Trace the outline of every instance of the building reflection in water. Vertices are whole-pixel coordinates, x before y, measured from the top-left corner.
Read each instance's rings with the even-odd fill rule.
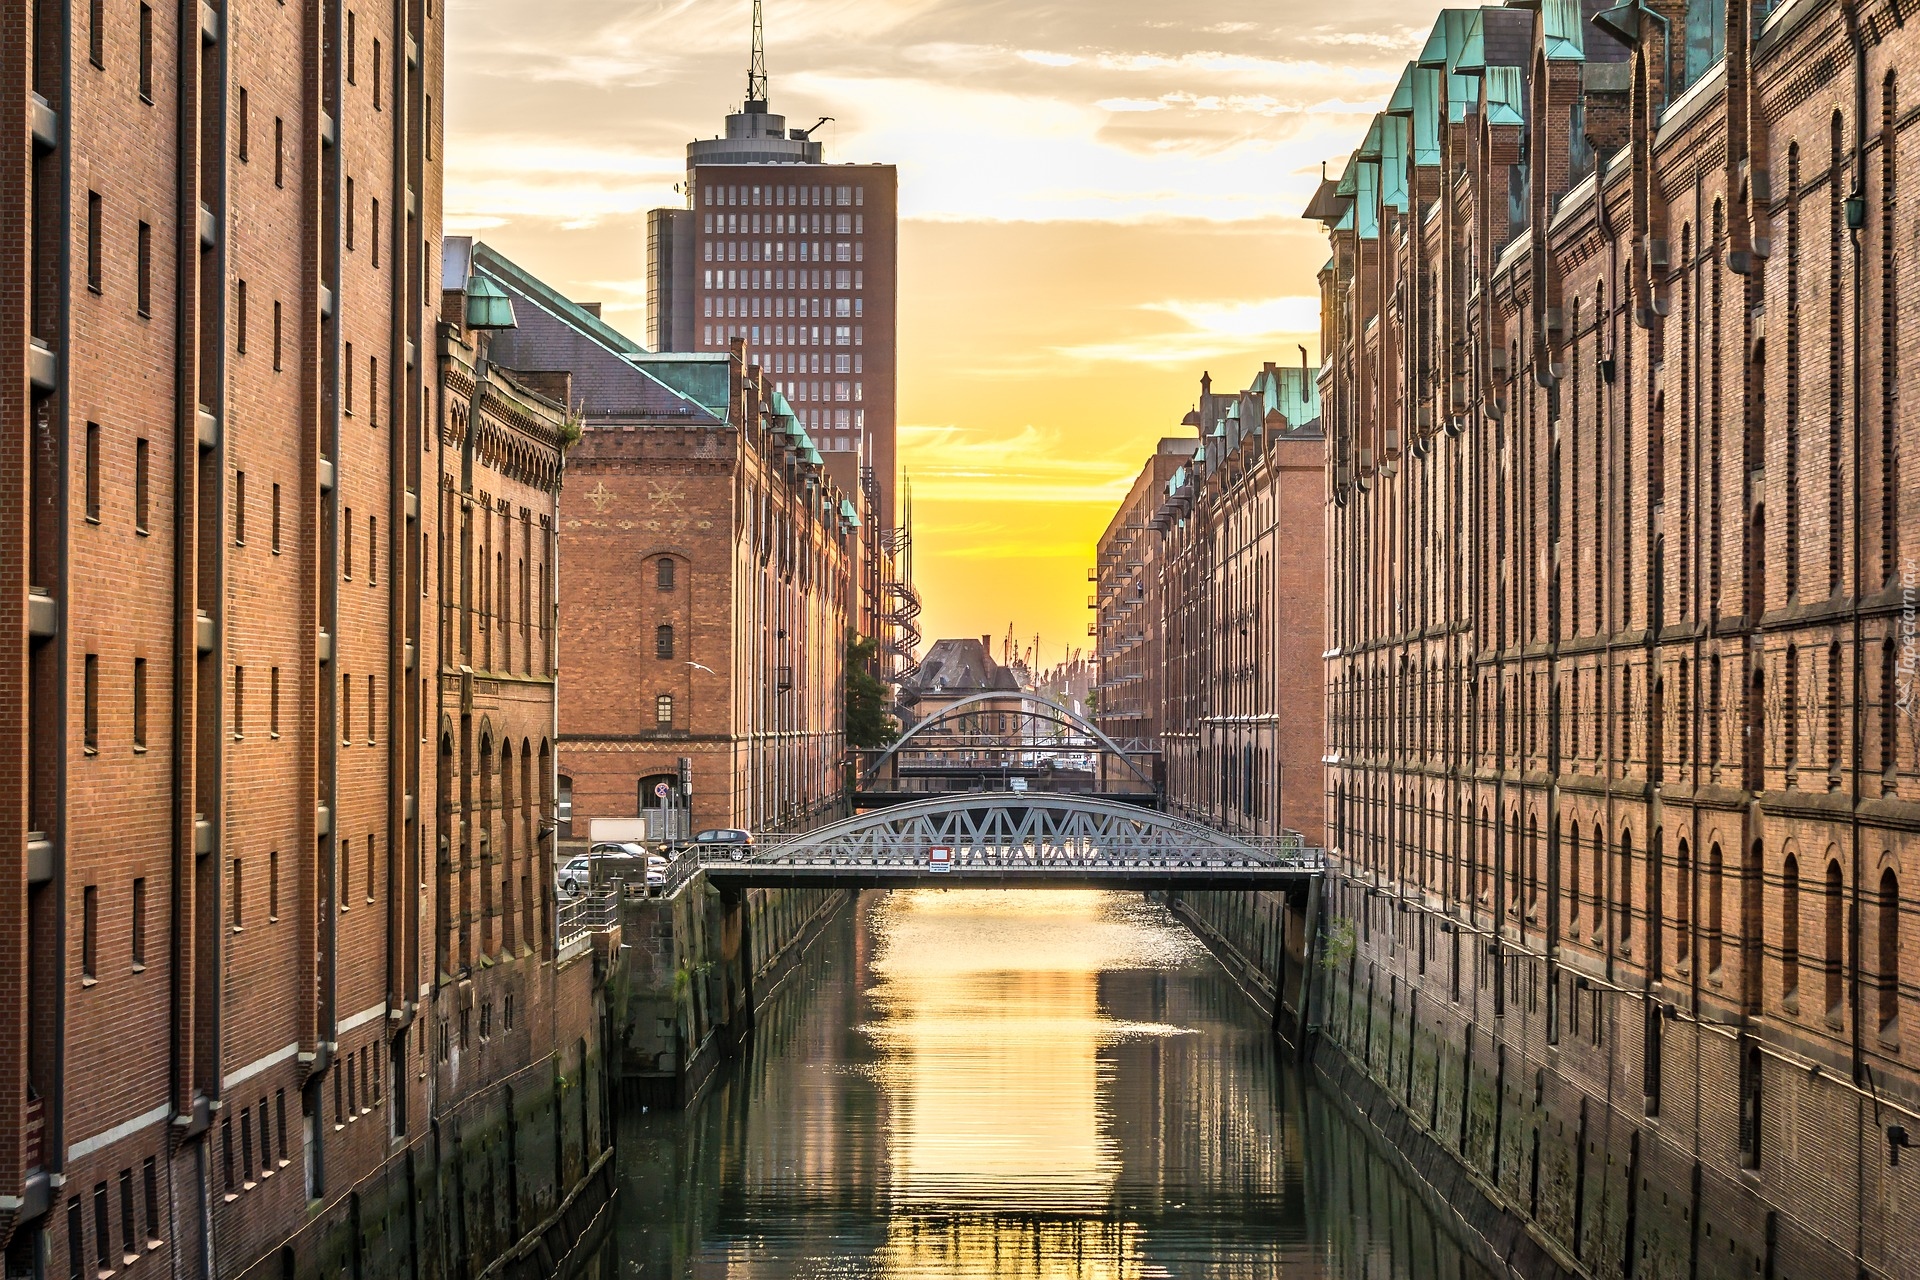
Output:
[[[622,1188],[615,1234],[595,1269],[652,1280],[682,1277],[1075,1280],[1270,1277],[1482,1278],[1348,1121],[1276,1057],[1268,1024],[1165,909],[1128,895],[1071,892],[917,891],[866,895],[831,927],[785,992],[764,1011],[749,1053],[691,1113],[630,1117],[620,1131]]]

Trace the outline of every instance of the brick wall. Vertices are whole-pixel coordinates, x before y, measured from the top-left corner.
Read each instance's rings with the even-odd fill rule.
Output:
[[[1627,77],[1597,73],[1608,37],[1584,26],[1585,66],[1536,26],[1533,52],[1511,58],[1538,105],[1579,91],[1600,172],[1566,185],[1572,110],[1536,109],[1520,124],[1497,112],[1495,57],[1446,83],[1466,95],[1430,178],[1407,175],[1431,203],[1329,224],[1335,268],[1322,274],[1328,455],[1328,832],[1342,857],[1330,909],[1356,929],[1357,949],[1329,984],[1328,1033],[1412,1121],[1458,1153],[1491,1197],[1534,1223],[1559,1260],[1587,1274],[1900,1272],[1913,1251],[1913,1173],[1890,1162],[1886,1127],[1920,1120],[1917,1032],[1920,737],[1899,708],[1903,558],[1920,535],[1906,463],[1919,427],[1899,408],[1906,213],[1899,172],[1909,92],[1898,70],[1911,38],[1880,5],[1859,9],[1868,113],[1859,121],[1847,14],[1837,4],[1779,11],[1751,42],[1731,23],[1728,61],[1692,68],[1664,95],[1655,34]],[[1641,1182],[1636,1218],[1616,1198],[1605,1150]],[[1530,226],[1511,227],[1506,191],[1531,183]],[[1591,1190],[1562,1204],[1529,1189],[1571,1180]],[[1865,213],[1857,238],[1844,222],[1859,168]],[[1471,1081],[1465,1114],[1445,1111],[1457,1077]],[[1543,1136],[1509,1152],[1492,1134]],[[1449,59],[1468,46],[1442,24]],[[1362,148],[1348,173],[1384,162]]]

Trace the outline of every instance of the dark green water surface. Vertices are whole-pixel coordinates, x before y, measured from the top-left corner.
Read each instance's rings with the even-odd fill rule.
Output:
[[[784,992],[764,1011],[749,1050],[690,1112],[630,1116],[619,1129],[620,1196],[601,1271],[651,1280],[686,1277],[1085,1280],[1228,1277],[1483,1278],[1344,1117],[1277,1052],[1268,1024],[1202,947],[1163,908],[1132,895],[1088,892],[918,891],[865,895],[830,926]]]

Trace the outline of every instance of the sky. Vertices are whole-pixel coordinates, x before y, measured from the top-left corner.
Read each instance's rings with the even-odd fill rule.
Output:
[[[1158,0],[764,0],[771,109],[799,127],[834,116],[818,133],[829,161],[895,163],[900,173],[899,458],[914,487],[915,566],[926,638],[1014,634],[1048,665],[1089,646],[1086,572],[1098,537],[1160,436],[1193,434],[1180,425],[1205,370],[1219,386],[1244,387],[1265,361],[1318,360],[1316,273],[1328,254],[1322,229],[1299,218],[1326,161],[1337,171],[1430,27],[1437,3],[1376,0]],[[447,0],[446,232],[478,235],[572,298],[602,301],[608,321],[637,339],[645,336],[645,213],[677,203],[687,140],[717,134],[745,94],[751,0]]]

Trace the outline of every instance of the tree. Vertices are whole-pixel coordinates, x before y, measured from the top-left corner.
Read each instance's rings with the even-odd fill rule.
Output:
[[[853,636],[848,641],[847,659],[845,723],[846,740],[850,747],[865,749],[882,748],[899,737],[899,725],[887,711],[888,697],[887,688],[871,671],[877,650],[877,641],[872,638]]]

